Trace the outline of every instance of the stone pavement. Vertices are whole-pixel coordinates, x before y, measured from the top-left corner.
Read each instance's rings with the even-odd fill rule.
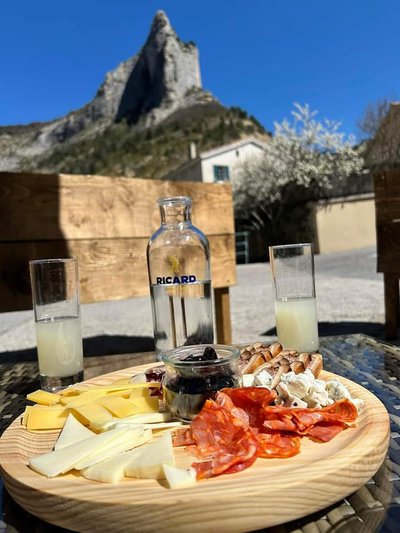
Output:
[[[317,304],[320,336],[346,333],[363,333],[382,338],[384,317],[383,275],[376,273],[376,248],[365,249],[315,256]],[[82,318],[85,356],[152,350],[153,345],[151,308],[149,297],[82,305]],[[257,263],[237,266],[237,285],[231,288],[231,312],[234,343],[246,343],[270,339],[274,334],[274,317],[270,268],[268,263]],[[0,360],[18,360],[36,359],[35,334],[32,311],[0,314]]]

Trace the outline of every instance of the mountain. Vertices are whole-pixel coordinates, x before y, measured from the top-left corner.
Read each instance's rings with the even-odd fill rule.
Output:
[[[150,177],[160,177],[186,161],[188,142],[196,142],[199,150],[211,148],[247,135],[267,136],[262,126],[254,119],[238,108],[225,109],[210,92],[202,89],[198,50],[194,42],[185,43],[180,40],[163,11],[158,11],[152,23],[148,38],[139,53],[119,65],[106,75],[93,100],[81,108],[49,122],[34,123],[23,126],[10,126],[0,127],[0,170],[13,170],[105,174]]]

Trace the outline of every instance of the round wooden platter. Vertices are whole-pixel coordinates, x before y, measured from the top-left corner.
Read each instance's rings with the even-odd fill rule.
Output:
[[[49,480],[27,467],[29,457],[50,451],[58,435],[59,431],[31,432],[22,427],[20,417],[13,422],[0,439],[0,465],[5,486],[16,502],[29,512],[53,524],[78,531],[90,532],[97,528],[115,533],[129,531],[186,533],[189,529],[193,533],[216,531],[234,533],[259,529],[283,523],[308,515],[346,497],[367,482],[382,464],[387,450],[389,438],[389,419],[386,409],[376,397],[364,388],[340,376],[340,381],[348,387],[353,397],[364,399],[365,405],[354,428],[346,429],[328,443],[315,443],[304,437],[300,454],[289,459],[258,459],[254,465],[245,471],[201,481],[191,488],[170,490],[163,481],[126,479],[117,484],[105,484],[87,480],[75,472]],[[137,374],[150,365],[143,365],[108,374],[88,381],[94,384],[108,384],[116,379]],[[190,459],[183,449],[174,449],[178,465],[190,464]],[[322,379],[337,377],[327,372],[323,372]]]

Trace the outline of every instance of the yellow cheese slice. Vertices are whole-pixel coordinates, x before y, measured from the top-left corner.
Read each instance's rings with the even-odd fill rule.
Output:
[[[132,389],[129,394],[129,398],[132,400],[137,399],[135,398],[149,397],[151,393],[150,389],[148,388],[138,388],[136,389]]]
[[[77,386],[76,390],[83,392],[89,390],[101,390],[108,393],[118,391],[127,390],[131,390],[139,388],[160,388],[161,384],[158,382],[139,382],[141,383],[117,384],[113,383],[109,385],[105,386],[95,385],[80,385],[79,388]]]
[[[81,470],[108,459],[116,455],[141,445],[152,439],[152,434],[151,430],[144,430],[141,428],[128,428],[126,432],[103,448],[97,451],[75,464],[74,469]]]
[[[60,402],[66,406],[71,409],[85,405],[105,395],[104,391],[95,389],[91,389],[84,392],[77,396],[71,397],[60,398]]]
[[[131,399],[129,400],[135,408],[135,413],[138,414],[152,412],[159,412],[159,401],[157,397],[153,396],[149,396],[147,397],[142,397]]]
[[[60,395],[41,390],[37,390],[27,395],[27,399],[38,404],[45,405],[53,405],[59,403],[60,399]]]
[[[141,453],[125,466],[125,476],[130,477],[149,479],[165,479],[163,464],[175,466],[175,462],[172,441],[171,432],[165,433],[157,439],[149,443],[143,447]]]
[[[96,451],[108,445],[127,431],[126,429],[112,429],[110,431],[96,435],[84,440],[68,446],[64,448],[31,458],[28,465],[34,470],[48,477],[53,477],[66,472],[74,468],[74,465]]]
[[[102,406],[110,412],[114,416],[121,418],[130,416],[137,413],[137,408],[128,400],[124,398],[116,396],[105,396],[98,399],[96,403]]]
[[[32,408],[32,406],[26,406],[26,407],[21,420],[21,424],[24,426],[27,426],[27,422],[29,415],[29,413]]]
[[[110,412],[96,402],[92,402],[87,404],[73,408],[72,412],[74,415],[83,425],[88,426],[92,429],[101,429],[107,422],[111,422],[113,418]]]
[[[83,425],[70,413],[66,420],[63,428],[54,446],[54,450],[60,449],[75,443],[86,439],[96,434]]]
[[[68,410],[62,406],[47,406],[36,404],[30,408],[27,421],[27,430],[37,430],[60,429],[63,427],[68,415]]]

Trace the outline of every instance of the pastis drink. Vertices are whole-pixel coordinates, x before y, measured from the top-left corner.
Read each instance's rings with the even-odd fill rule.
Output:
[[[319,345],[317,321],[316,302],[316,298],[293,298],[295,299],[279,300],[275,300],[275,312],[277,335],[280,343],[287,349],[295,348],[298,352],[313,352],[318,350]]]

